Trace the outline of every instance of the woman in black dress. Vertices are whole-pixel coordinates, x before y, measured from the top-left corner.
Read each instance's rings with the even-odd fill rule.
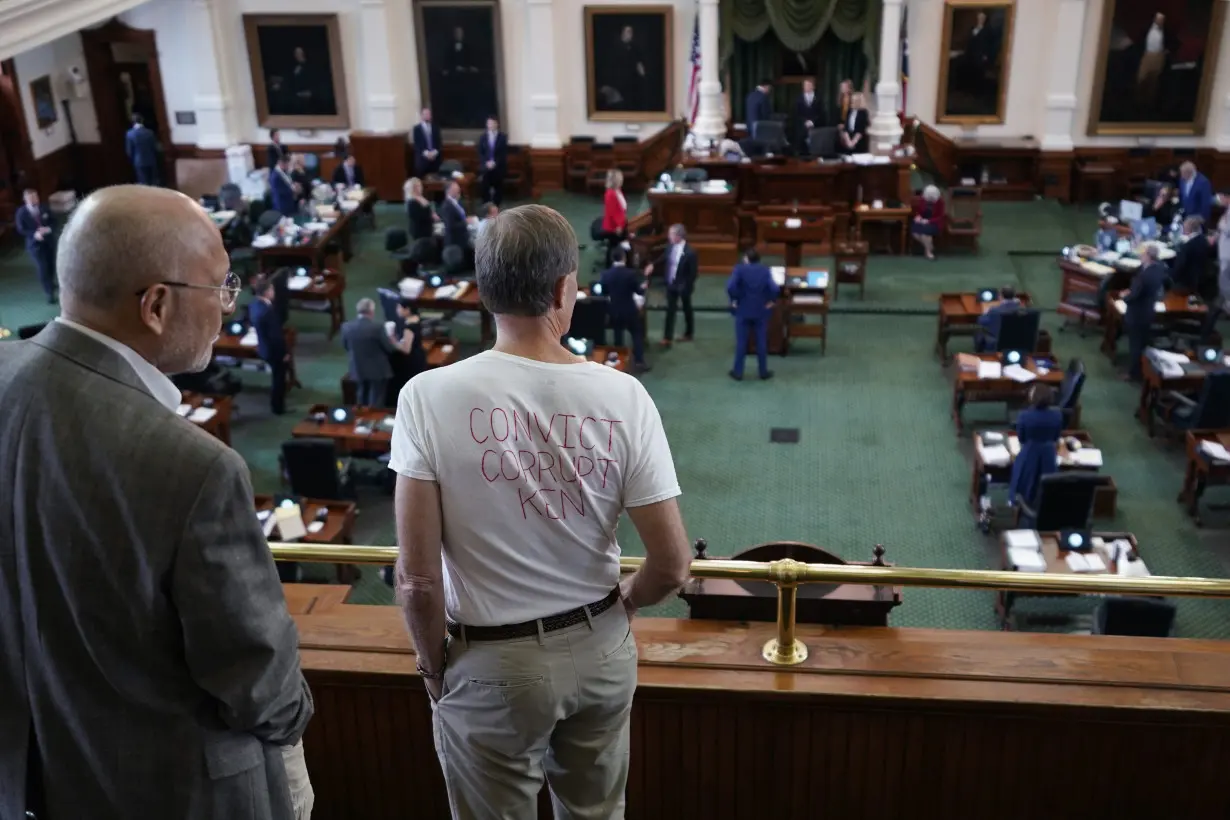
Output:
[[[419,373],[427,369],[427,360],[423,342],[418,311],[413,300],[403,298],[398,304],[397,311],[400,334],[397,348],[404,355],[395,357],[393,385],[398,393],[404,384]]]
[[[433,224],[440,219],[431,204],[423,195],[423,188],[421,180],[417,178],[410,178],[405,184],[404,189],[411,242],[416,240],[433,237]]]

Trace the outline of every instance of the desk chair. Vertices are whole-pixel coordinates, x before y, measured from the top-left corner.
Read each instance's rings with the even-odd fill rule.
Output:
[[[385,230],[385,250],[404,273],[408,263],[411,259],[411,250],[409,246],[409,240],[407,231],[400,228],[390,228]]]
[[[574,191],[583,191],[592,163],[592,152],[596,137],[586,135],[578,136],[573,135],[566,150],[566,163],[567,189]]]
[[[441,163],[438,175],[443,178],[451,179],[455,173],[463,172],[464,168],[461,162],[457,160],[446,160]],[[463,191],[463,196],[467,193]]]
[[[266,233],[272,230],[281,220],[283,216],[280,212],[270,209],[262,211],[256,221],[257,226],[259,233]]]
[[[1209,429],[1218,430],[1230,427],[1230,370],[1210,372],[1206,375],[1198,398],[1192,398],[1175,391],[1167,391],[1160,396],[1153,410],[1153,418],[1162,422],[1167,432],[1178,433],[1195,429]],[[1150,423],[1150,435],[1154,431]]]
[[[1041,311],[1035,309],[1023,308],[1001,317],[999,332],[995,339],[995,352],[1012,350],[1032,352],[1036,350],[1040,326]]]
[[[574,308],[570,327],[566,335],[574,338],[591,340],[595,345],[606,345],[606,331],[608,320],[608,300],[604,298],[591,298],[576,301]]]
[[[440,256],[439,244],[433,237],[423,237],[414,241],[410,248],[410,260],[415,263],[418,270],[438,264]]]
[[[1175,321],[1167,330],[1167,338],[1152,346],[1183,353],[1187,353],[1203,345],[1220,346],[1220,334],[1216,333],[1215,326],[1221,314],[1221,304],[1209,304],[1207,314],[1202,320],[1187,318]]]
[[[1166,601],[1146,598],[1110,597],[1099,603],[1094,613],[1093,634],[1144,637],[1170,637],[1176,613],[1176,606]]]
[[[787,144],[784,123],[774,120],[762,120],[753,124],[752,133],[752,138],[763,145],[765,150],[776,154],[781,153]]]
[[[461,275],[465,268],[466,262],[466,251],[462,247],[455,245],[449,245],[444,247],[441,257],[445,275],[449,277],[455,277]]]
[[[1079,429],[1080,417],[1080,408],[1079,401],[1086,375],[1082,359],[1074,358],[1069,361],[1063,381],[1060,386],[1059,393],[1058,405],[1064,417],[1064,430]]]
[[[327,438],[298,438],[284,442],[282,446],[281,463],[283,476],[292,493],[299,496],[329,500],[353,500],[355,496],[349,463],[339,460],[334,442]]]
[[[703,168],[689,168],[684,170],[681,178],[681,182],[688,183],[704,183],[708,178],[707,171]]]
[[[838,145],[838,128],[834,126],[815,127],[808,136],[808,150],[812,157],[819,158],[833,158],[839,156]]]
[[[1053,473],[1042,478],[1035,506],[1031,507],[1026,499],[1018,494],[1014,502],[1016,513],[1015,527],[1043,531],[1088,530],[1091,522],[1095,493],[1103,483],[1102,477],[1096,472],[1073,471],[1061,473]]]
[[[980,187],[952,187],[947,193],[947,201],[945,227],[946,246],[958,244],[968,244],[974,251],[978,249],[981,230],[982,213],[981,209],[982,191]]]

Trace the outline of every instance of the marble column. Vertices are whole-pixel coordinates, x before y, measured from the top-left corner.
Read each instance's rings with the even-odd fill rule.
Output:
[[[875,152],[889,152],[899,144],[903,133],[899,118],[900,72],[900,35],[904,0],[883,0],[880,40],[880,50],[878,72],[880,78],[875,87],[876,109],[869,128],[871,148]]]
[[[1055,19],[1049,35],[1051,41],[1043,133],[1041,147],[1043,151],[1073,151],[1073,134],[1075,130],[1078,86],[1087,8],[1087,0],[1058,0],[1055,7]]]
[[[552,0],[527,0],[525,25],[526,39],[526,55],[532,55],[526,70],[529,80],[529,97],[531,113],[530,147],[536,149],[560,149],[562,145],[559,124],[559,98],[557,90],[554,39],[554,23],[555,5]]]
[[[723,138],[726,134],[726,128],[722,90],[719,75],[719,0],[700,0],[698,9],[701,68],[697,117],[692,129],[698,139],[711,141]]]
[[[229,27],[240,13],[233,0],[189,0],[185,5],[186,15],[185,25],[200,33],[196,40],[195,52],[190,59],[194,61],[192,75],[195,79],[193,106],[196,117],[198,147],[211,150],[226,149],[240,139],[240,127],[235,89],[235,72],[230,46]]]
[[[393,29],[387,13],[385,0],[360,0],[360,7],[362,75],[365,93],[363,101],[363,125],[366,130],[378,134],[387,134],[397,129],[397,96],[394,90],[391,61],[391,44],[390,33]]]

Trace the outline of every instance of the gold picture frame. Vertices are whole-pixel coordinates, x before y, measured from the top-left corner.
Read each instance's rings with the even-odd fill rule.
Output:
[[[416,0],[413,5],[421,102],[432,109],[434,123],[440,128],[442,138],[448,140],[476,140],[485,130],[487,117],[493,115],[505,123],[506,103],[500,4],[497,0]],[[473,64],[460,71],[449,65],[448,56],[465,52]],[[464,51],[458,52],[450,48],[459,28],[463,33]]]
[[[259,125],[264,128],[329,129],[349,129],[350,117],[338,15],[334,14],[243,14],[243,21],[251,78]],[[298,61],[297,52],[306,52],[301,76],[298,67],[282,70]],[[323,67],[317,51],[326,50],[327,65]],[[304,78],[292,82],[291,76]],[[279,38],[279,29],[286,33]]]
[[[1005,122],[1015,18],[1016,0],[946,0],[945,7],[936,121],[943,124],[974,125],[1001,124]],[[974,21],[980,12],[986,15],[982,31],[986,31],[986,41],[980,50],[994,48],[993,59],[996,64],[995,89],[987,88],[987,71],[973,71],[971,62],[978,59],[966,45],[971,36],[964,31],[968,25],[973,32]]]
[[[55,125],[59,118],[50,75],[45,75],[30,82],[31,103],[35,114],[36,124],[39,129],[48,129]]]
[[[1113,58],[1118,64],[1109,93],[1122,112],[1131,113],[1126,107],[1135,103],[1140,109],[1138,87],[1141,82],[1139,73],[1143,55],[1136,62],[1136,73],[1123,74],[1130,68],[1136,45],[1147,35],[1147,29],[1134,41],[1120,38],[1117,42],[1133,42],[1133,46],[1116,48],[1114,56],[1111,52],[1112,32],[1123,34],[1128,22],[1151,22],[1122,19],[1116,19],[1120,10],[1118,0],[1105,0],[1092,91],[1089,101],[1088,135],[1149,136],[1202,136],[1205,132],[1221,43],[1224,33],[1227,3],[1222,0],[1201,0],[1196,14],[1191,16],[1192,5],[1185,6],[1189,21],[1195,20],[1203,12],[1208,13],[1207,22],[1188,22],[1192,28],[1206,35],[1199,59],[1202,63],[1200,80],[1192,100],[1180,99],[1178,94],[1155,90],[1154,110],[1159,110],[1156,99],[1165,99],[1163,104],[1179,108],[1190,107],[1192,116],[1173,120],[1136,118],[1106,119],[1109,66]],[[1134,86],[1130,92],[1119,87],[1130,80]],[[1187,83],[1174,83],[1172,87],[1178,89],[1191,86]],[[1183,65],[1189,65],[1188,55],[1184,55]],[[1161,80],[1154,80],[1156,90]]]
[[[671,122],[674,118],[673,5],[600,5],[584,7],[587,93],[587,117],[592,121],[641,122]],[[629,27],[634,32],[628,46],[642,59],[638,60],[617,53],[623,31]],[[621,91],[612,76],[636,72],[624,82],[633,88]],[[649,33],[641,39],[649,42],[646,48],[636,42],[636,30]]]

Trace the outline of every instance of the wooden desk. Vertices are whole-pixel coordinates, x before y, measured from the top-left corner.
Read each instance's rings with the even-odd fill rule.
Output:
[[[346,453],[354,455],[378,455],[391,451],[392,430],[381,425],[382,420],[393,417],[391,410],[350,407],[353,417],[351,421],[344,423],[333,422],[326,417],[331,408],[327,405],[313,405],[309,410],[306,417],[295,425],[291,433],[294,438],[328,438],[334,441],[339,453]],[[370,434],[357,433],[355,428],[358,421],[371,422],[372,430]],[[314,418],[318,413],[326,416],[325,421],[318,421]]]
[[[1032,385],[1036,383],[1046,384],[1056,388],[1063,382],[1064,371],[1057,367],[1044,374],[1038,374],[1034,381],[1020,383],[1005,377],[997,379],[980,379],[975,371],[958,371],[954,379],[954,391],[952,405],[952,414],[958,435],[964,432],[962,413],[964,405],[971,402],[1013,402],[1025,400]],[[1033,357],[1028,357],[1022,365],[1028,370],[1037,374],[1037,368]],[[982,361],[999,361],[1000,355],[996,354],[976,354]]]
[[[999,305],[999,301],[984,303],[978,302],[978,293],[942,293],[939,298],[938,324],[935,348],[937,353],[947,365],[948,357],[947,343],[952,336],[976,336],[978,328],[977,320],[993,307]],[[1036,353],[1048,355],[1051,351],[1052,340],[1048,331],[1040,329]],[[1033,304],[1028,292],[1021,292],[1016,295],[1023,307],[1029,307]]]
[[[619,372],[628,372],[628,366],[631,359],[631,348],[627,347],[620,347],[609,345],[595,345],[590,356],[590,361],[606,365],[609,355],[613,353],[618,356],[618,363],[612,367]]]
[[[770,314],[767,334],[769,354],[786,355],[792,339],[807,338],[820,339],[822,356],[826,354],[828,318],[831,304],[828,289],[791,287],[790,280],[795,277],[806,279],[807,273],[813,271],[828,272],[826,267],[787,267],[785,271],[785,281],[774,309]],[[755,352],[755,339],[749,339],[749,354]],[[819,318],[819,323],[810,323],[805,319],[810,316]],[[803,317],[803,321],[796,322],[794,317]],[[830,275],[829,283],[831,287],[833,281]]]
[[[1168,291],[1160,301],[1165,305],[1165,310],[1156,312],[1153,323],[1168,326],[1182,320],[1194,320],[1202,323],[1207,316],[1209,306],[1198,300],[1195,305],[1189,304],[1189,297]],[[1106,294],[1106,306],[1103,313],[1106,318],[1101,349],[1113,363],[1116,359],[1118,342],[1125,314],[1116,307],[1117,292],[1111,291]]]
[[[698,255],[699,271],[703,273],[728,273],[739,257],[738,188],[733,187],[719,193],[706,193],[699,184],[677,184],[673,190],[668,191],[652,187],[647,194],[657,225],[683,224],[687,230],[687,242]]]
[[[991,465],[984,462],[982,442],[980,436],[975,436],[972,473],[969,499],[975,520],[980,520],[980,499],[988,483],[1009,484],[1016,456],[1009,447],[1010,461],[1005,465]],[[1060,472],[1081,470],[1100,473],[1099,468],[1082,466],[1074,461],[1068,450],[1065,438],[1076,438],[1086,449],[1094,446],[1090,434],[1082,430],[1064,430],[1058,448],[1058,468]],[[1117,500],[1117,487],[1112,477],[1107,475],[1100,477],[1104,480],[1095,492],[1093,510],[1094,518],[1114,518]],[[1000,430],[1006,439],[1016,439],[1016,431]]]
[[[998,820],[1121,816],[1145,818],[1221,818],[1230,810],[1221,762],[1230,739],[1230,647],[1223,641],[901,628],[799,626],[810,657],[798,667],[775,667],[760,659],[761,646],[774,635],[774,624],[635,618],[631,626],[639,649],[638,683],[631,710],[630,769],[626,793],[627,817],[726,820],[773,818],[992,817]],[[304,747],[315,793],[314,820],[403,820],[411,794],[414,817],[446,820],[450,810],[432,739],[432,717],[399,607],[342,605],[331,611],[296,615],[303,667],[317,710],[305,733]],[[1057,750],[1074,750],[1086,761],[1122,761],[1126,750],[1163,749],[1149,758],[1147,777],[1101,766],[1085,767],[1099,777],[1054,777]]]
[[[869,244],[861,240],[848,240],[839,237],[834,243],[834,260],[833,299],[839,297],[839,284],[859,284],[860,299],[864,297],[867,271],[867,261],[869,253]]]
[[[181,403],[189,406],[194,409],[206,406],[206,401],[216,412],[208,421],[198,422],[188,419],[228,446],[231,446],[230,427],[231,416],[233,409],[233,399],[229,396],[214,394],[202,394],[189,391],[182,391]]]
[[[249,346],[241,344],[242,336],[237,336],[226,333],[225,327],[213,344],[214,356],[221,356],[241,360],[245,359],[250,360],[263,361],[259,354],[257,345]],[[297,329],[287,325],[284,329],[284,336],[286,348],[290,356],[287,366],[287,392],[293,387],[302,387],[297,377],[295,362],[295,346],[297,339]]]
[[[687,156],[683,161],[684,167],[704,168],[711,179],[723,179],[736,185],[741,192],[740,206],[753,211],[763,205],[809,205],[841,203],[849,207],[878,199],[888,203],[909,201],[912,191],[910,183],[910,158],[894,158],[887,164],[862,166],[849,162],[824,162],[783,157],[749,162],[731,161],[719,158]]]
[[[1197,393],[1202,387],[1206,375],[1209,371],[1224,369],[1220,363],[1209,365],[1193,360],[1194,367],[1185,370],[1183,375],[1165,379],[1148,357],[1144,355],[1142,362],[1141,394],[1135,416],[1145,425],[1151,438],[1155,433],[1155,419],[1154,408],[1163,391],[1172,391],[1185,394]]]
[[[292,616],[299,615],[322,614],[334,611],[344,604],[352,588],[344,584],[331,585],[311,583],[283,583],[282,587],[288,611]]]
[[[898,255],[906,255],[908,247],[908,241],[907,230],[910,223],[912,211],[910,207],[886,207],[877,209],[865,207],[854,210],[856,235],[861,239],[865,238],[864,227],[869,224],[882,224],[885,228],[887,254],[892,252],[891,244],[892,226],[895,224],[899,225],[900,242]]]
[[[316,520],[317,509],[326,509],[328,515],[323,529],[316,533],[307,533],[301,540],[306,543],[332,545],[344,545],[352,543],[353,530],[357,507],[355,502],[304,498],[299,498],[303,522],[306,526]],[[253,497],[257,513],[273,509],[275,501],[274,496],[258,494]]]
[[[1060,548],[1058,532],[1043,532],[1038,534],[1042,545],[1041,551],[1046,563],[1045,574],[1089,575],[1096,574],[1117,574],[1117,562],[1104,559],[1106,569],[1097,573],[1074,573],[1065,561],[1070,551]],[[1060,595],[1028,592],[1002,591],[997,592],[996,610],[1002,623],[1008,624],[1015,601],[1024,597],[1061,597]],[[1108,544],[1114,540],[1123,539],[1129,542],[1132,550],[1139,554],[1136,538],[1131,533],[1115,532],[1094,532],[1091,537],[1100,538]],[[1006,533],[1000,537],[1001,555],[1001,569],[1009,571],[1016,570],[1010,560]]]
[[[292,289],[288,290],[288,301],[290,306],[311,310],[306,304],[322,302],[327,303],[327,311],[330,317],[330,328],[327,338],[332,339],[340,329],[345,320],[344,295],[346,287],[346,279],[344,274],[327,271],[322,274],[313,275],[311,284],[302,289],[296,290]]]
[[[304,266],[317,273],[331,267],[344,273],[344,261],[352,255],[352,227],[355,217],[366,209],[369,213],[375,198],[375,188],[365,188],[363,198],[357,200],[357,206],[349,210],[338,210],[336,217],[330,221],[328,229],[310,233],[301,233],[290,242],[257,249],[261,270],[269,270],[284,266]],[[327,258],[330,245],[336,243],[342,252],[334,260],[331,266]]]
[[[459,184],[462,199],[467,215],[474,215],[474,198],[473,194],[477,175],[472,172],[462,172],[460,176],[446,178],[437,174],[430,174],[422,178],[424,197],[439,203],[444,197],[447,183],[456,180]]]
[[[797,267],[802,265],[802,255],[804,243],[811,246],[810,250],[819,255],[831,255],[833,244],[833,228],[834,222],[832,217],[810,218],[804,216],[798,217],[764,216],[757,215],[754,219],[756,227],[756,241],[761,244],[780,243],[784,246],[785,267]],[[791,219],[797,219],[799,223],[795,226]]]
[[[1196,430],[1186,432],[1186,468],[1183,486],[1177,500],[1185,505],[1187,511],[1198,527],[1203,525],[1199,512],[1199,502],[1208,485],[1230,485],[1230,464],[1217,463],[1200,451],[1200,443],[1205,440],[1214,441],[1230,448],[1230,430]]]
[[[427,361],[428,370],[450,365],[458,360],[460,345],[455,339],[426,339],[422,342]],[[341,378],[340,385],[343,405],[357,405],[357,383],[348,372]],[[405,357],[399,352],[388,354],[395,374],[399,372],[396,357]],[[390,407],[395,407],[395,398],[390,396]],[[399,371],[404,375],[405,369]]]
[[[448,297],[437,297],[438,288],[424,287],[419,296],[412,302],[421,310],[452,312],[474,311],[480,315],[480,342],[484,347],[494,341],[494,329],[492,317],[481,303],[477,286],[475,282],[467,280],[458,284],[459,291]]]

